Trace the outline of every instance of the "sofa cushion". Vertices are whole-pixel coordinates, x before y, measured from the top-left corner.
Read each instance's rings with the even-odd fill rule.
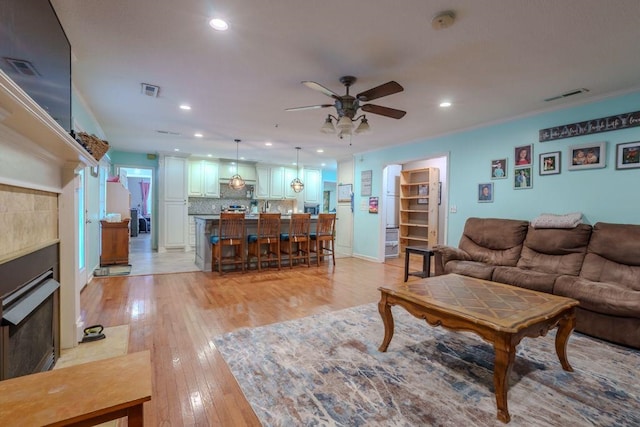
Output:
[[[592,227],[586,224],[580,224],[574,228],[563,229],[555,228],[554,229],[529,227],[517,265],[521,268],[540,272],[558,274],[579,275],[587,249]]]
[[[486,218],[468,218],[458,247],[468,253],[472,260],[493,265],[515,266],[519,258],[528,227],[528,221],[506,219]]]
[[[471,261],[454,260],[447,262],[444,266],[444,273],[454,273],[472,277],[485,280],[491,280],[495,266],[479,262]]]
[[[579,277],[569,276],[560,276],[556,281],[554,288],[554,294],[567,297],[573,298],[579,301],[581,308],[595,312],[614,316],[640,318],[640,291],[631,288],[627,286],[622,286],[616,283],[593,281]]]
[[[511,267],[499,266],[494,269],[493,275],[491,280],[498,282],[547,293],[552,293],[555,281],[559,276],[559,274],[523,269],[518,267]]]
[[[587,249],[587,253],[579,276],[590,281],[617,283],[631,290],[640,291],[640,243],[640,225],[599,223],[594,224],[592,235]]]

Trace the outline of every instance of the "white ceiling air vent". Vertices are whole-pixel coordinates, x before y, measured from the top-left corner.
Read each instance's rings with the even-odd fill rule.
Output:
[[[149,84],[145,83],[141,83],[141,88],[142,94],[152,97],[157,97],[159,92],[159,86]]]
[[[178,132],[163,130],[156,130],[157,133],[168,135],[172,135],[177,136],[182,135]]]
[[[13,58],[4,57],[5,61],[10,64],[15,71],[19,74],[26,76],[33,77],[40,76],[40,74],[30,62],[26,60],[15,59]]]
[[[555,100],[565,98],[583,93],[585,93],[589,92],[589,90],[585,88],[581,88],[573,90],[572,90],[557,96],[551,97],[543,100],[546,102],[554,101]]]

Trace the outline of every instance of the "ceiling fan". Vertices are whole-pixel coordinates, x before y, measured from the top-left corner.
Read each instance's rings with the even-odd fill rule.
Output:
[[[362,120],[355,133],[363,133],[370,129],[365,115],[357,116],[358,110],[397,119],[404,117],[405,111],[373,104],[360,104],[366,102],[403,91],[403,87],[395,81],[390,81],[360,93],[354,96],[350,95],[349,88],[357,79],[353,76],[344,76],[339,79],[346,89],[346,94],[341,96],[329,89],[313,81],[305,81],[301,83],[312,89],[320,92],[334,99],[334,103],[291,108],[286,109],[286,111],[296,111],[332,107],[336,109],[337,117],[329,114],[321,130],[326,133],[336,133],[331,119],[336,120],[340,138],[345,134],[350,134],[353,127],[353,121]]]

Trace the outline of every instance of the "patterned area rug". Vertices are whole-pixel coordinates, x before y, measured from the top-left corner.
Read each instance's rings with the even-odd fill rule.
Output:
[[[383,339],[383,326],[375,303],[349,309],[251,329],[243,329],[215,338],[215,342],[261,422],[266,426],[312,425],[325,426],[504,426],[496,417],[496,407],[493,385],[493,348],[475,335],[432,327],[410,315],[402,308],[394,307],[395,333],[387,352],[381,354],[377,349]],[[512,426],[605,426],[640,425],[640,382],[637,375],[640,364],[640,351],[613,345],[575,333],[571,336],[568,346],[568,358],[575,372],[563,371],[555,353],[553,330],[545,337],[534,339],[525,338],[520,344],[511,376],[508,400]]]

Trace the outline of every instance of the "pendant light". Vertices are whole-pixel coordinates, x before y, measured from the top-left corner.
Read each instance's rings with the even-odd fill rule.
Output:
[[[298,178],[299,174],[299,151],[302,147],[295,147],[297,151],[296,172],[296,178],[295,178],[291,181],[290,185],[294,192],[299,193],[304,190],[304,185],[302,181]]]
[[[235,139],[237,152],[236,161],[236,174],[232,176],[229,182],[229,187],[234,190],[240,190],[245,187],[245,180],[238,174],[238,170],[239,154],[238,154],[240,139]]]

